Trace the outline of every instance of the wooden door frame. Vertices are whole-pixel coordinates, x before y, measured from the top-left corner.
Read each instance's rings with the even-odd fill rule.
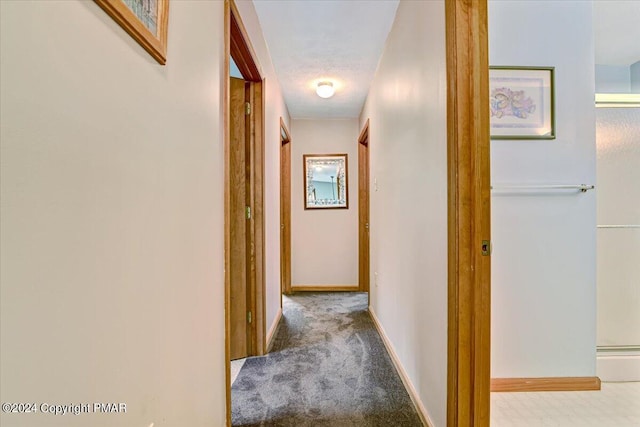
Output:
[[[447,426],[489,426],[490,386],[490,247],[490,220],[489,117],[487,0],[461,1],[445,1],[447,81],[448,211],[448,366]]]
[[[447,426],[489,426],[490,346],[490,256],[482,256],[483,241],[490,241],[490,207],[488,65],[487,0],[467,1],[452,1],[445,1],[447,80],[448,209],[448,341]],[[229,153],[229,60],[231,44],[232,17],[245,35],[233,0],[225,0],[224,140],[225,167]],[[228,334],[229,278],[225,273],[226,379],[227,426],[231,423],[230,370]],[[225,272],[229,265],[229,174],[225,168]],[[255,57],[249,44],[249,58]]]
[[[359,275],[359,286],[358,290],[362,292],[369,292],[370,288],[370,259],[368,263],[368,267],[366,284],[363,285],[363,274],[364,272],[361,264],[362,250],[362,242],[359,235],[358,255]],[[368,181],[370,168],[369,163],[369,137],[370,119],[367,119],[363,128],[358,138],[358,153],[360,153],[360,145],[366,146],[367,151],[367,171],[366,175]],[[360,192],[361,194],[363,184],[360,179],[362,165],[360,161],[360,156],[358,156],[358,229],[360,234],[360,217],[361,211]],[[367,218],[370,222],[370,195],[369,191],[370,187],[369,183],[367,183]],[[370,246],[370,236],[367,240],[369,243],[367,249],[369,252]]]
[[[265,269],[264,208],[264,139],[265,83],[258,65],[258,61],[236,6],[233,0],[224,0],[224,77],[223,102],[224,188],[224,254],[225,276],[224,280],[225,292],[225,316],[226,422],[230,427],[231,419],[230,343],[230,279],[229,274],[231,241],[230,234],[230,201],[231,185],[229,165],[230,153],[230,58],[233,54],[234,60],[245,80],[252,83],[249,90],[251,110],[249,127],[253,143],[249,161],[251,170],[250,198],[251,217],[248,233],[251,237],[251,254],[249,260],[249,277],[248,284],[252,317],[250,328],[252,337],[251,344],[253,355],[263,355],[265,351]]]
[[[282,197],[284,190],[282,183],[283,172],[282,155],[282,147],[287,144],[291,144],[291,137],[283,118],[280,116],[280,176],[281,180],[280,191],[280,206],[281,210],[280,217],[282,223],[283,219],[282,205],[283,197]],[[281,263],[281,295],[280,299],[282,309],[282,294],[288,294],[292,293],[291,286],[290,276],[289,278],[289,282],[283,282],[283,277],[282,272],[283,268],[287,268],[284,263],[283,248],[281,240],[280,265]],[[289,223],[284,225],[284,227],[288,225],[289,233],[291,232],[291,189],[289,186],[288,190],[289,194]],[[289,158],[289,183],[291,183],[291,155]],[[290,275],[291,270],[291,253],[289,252],[288,262],[289,262],[288,269]],[[289,236],[289,251],[291,248],[291,244],[290,233]]]

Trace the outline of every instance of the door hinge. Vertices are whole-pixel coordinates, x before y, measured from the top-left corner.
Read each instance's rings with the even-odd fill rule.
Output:
[[[247,319],[248,323],[252,323],[252,314],[250,310],[247,314]]]
[[[251,113],[251,104],[248,102],[246,102],[245,105],[245,115],[250,115]]]
[[[246,219],[251,219],[251,210],[250,206],[246,206]]]

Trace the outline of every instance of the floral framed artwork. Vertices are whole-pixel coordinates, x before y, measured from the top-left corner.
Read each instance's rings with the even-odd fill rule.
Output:
[[[169,0],[93,0],[128,33],[158,62],[163,65],[166,63],[167,29],[168,25]]]
[[[304,188],[304,209],[348,209],[348,171],[347,154],[303,154]]]
[[[490,68],[489,78],[490,94],[490,119],[491,139],[555,139],[554,92],[554,67],[515,67],[497,66]]]

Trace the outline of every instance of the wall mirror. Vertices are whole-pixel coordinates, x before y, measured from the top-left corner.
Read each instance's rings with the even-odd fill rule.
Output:
[[[305,209],[348,209],[348,173],[347,154],[308,154],[303,156],[304,171]]]

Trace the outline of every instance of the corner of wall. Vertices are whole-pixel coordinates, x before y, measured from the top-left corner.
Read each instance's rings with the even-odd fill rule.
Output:
[[[638,61],[630,66],[631,93],[640,93],[640,61]]]

